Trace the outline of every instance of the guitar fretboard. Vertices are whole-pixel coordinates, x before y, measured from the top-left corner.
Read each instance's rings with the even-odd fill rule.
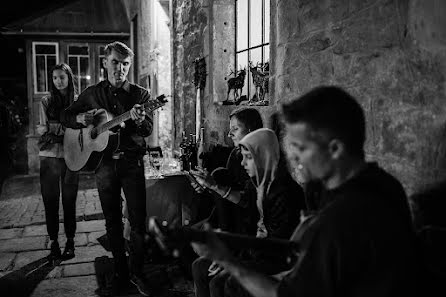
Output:
[[[96,127],[96,131],[98,135],[108,130],[113,128],[118,125],[122,122],[126,121],[131,118],[130,111],[128,111],[116,117],[100,126]]]
[[[115,127],[121,123],[130,119],[131,118],[130,111],[128,111],[124,113],[103,124],[96,127],[92,129],[92,134],[94,135],[98,135]],[[165,104],[166,101],[162,100],[166,97],[164,95],[160,95],[156,100],[151,100],[143,104],[143,108],[144,108],[146,112],[151,112],[161,107]]]

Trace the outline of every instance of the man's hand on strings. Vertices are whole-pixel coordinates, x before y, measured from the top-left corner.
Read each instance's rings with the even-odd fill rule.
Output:
[[[81,124],[85,126],[86,127],[93,123],[94,118],[94,114],[96,111],[97,110],[94,110],[78,114],[76,117],[76,122]]]
[[[130,111],[130,115],[132,119],[133,120],[134,120],[137,125],[141,124],[144,120],[146,115],[146,113],[142,105],[136,103]]]

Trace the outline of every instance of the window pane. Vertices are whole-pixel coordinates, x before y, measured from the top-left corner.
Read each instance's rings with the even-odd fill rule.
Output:
[[[236,45],[237,43],[236,51],[239,51],[247,48],[248,46],[248,30],[247,32],[248,26],[247,28],[248,22],[248,0],[237,0],[237,5],[236,9],[237,13],[236,19],[237,17],[237,36]]]
[[[56,57],[54,56],[47,56],[47,90],[45,91],[49,91],[50,85],[51,87],[52,79],[52,73],[50,73],[52,68],[56,65]]]
[[[264,43],[269,43],[270,27],[270,0],[265,0],[265,4],[264,8],[265,14],[264,16],[265,20],[264,41]]]
[[[103,66],[103,60],[105,56],[105,46],[99,46],[98,66],[97,69],[99,69],[99,73],[98,71],[99,78],[98,76],[99,81],[102,81],[106,79],[106,71],[104,67]]]
[[[250,62],[251,60],[254,67],[259,63],[261,62],[261,58],[262,48],[257,48],[250,51]],[[250,94],[251,98],[254,96],[255,92],[255,85],[253,79],[253,77],[251,72],[251,70],[249,74],[250,84],[251,82],[250,89]]]
[[[90,85],[90,77],[88,69],[89,65],[89,59],[86,57],[80,57],[80,67],[81,87],[80,91],[83,91],[86,87]]]
[[[36,54],[56,54],[56,46],[54,45],[48,45],[36,44],[35,48],[36,50]]]
[[[248,81],[247,76],[248,78],[248,66],[247,68],[248,62],[248,52],[246,51],[247,52],[240,53],[236,55],[237,59],[237,71],[242,70],[240,69],[245,69],[246,71],[245,81],[244,86],[241,93],[247,95]]]
[[[45,92],[46,90],[46,77],[45,60],[45,56],[36,56],[36,88],[37,92]]]
[[[255,65],[262,62],[262,48],[257,48],[250,51],[250,61],[251,61],[253,65]]]
[[[251,1],[250,10],[250,42],[249,46],[252,47],[262,44],[262,4],[261,6],[262,1]]]
[[[75,57],[69,57],[68,59],[68,63],[72,70],[74,75],[76,76],[78,73],[78,69],[77,58]]]
[[[269,62],[270,55],[269,54],[269,45],[265,46],[263,48],[263,56],[264,54],[263,62],[266,63],[264,62]]]
[[[68,54],[71,55],[88,55],[88,46],[69,46]]]

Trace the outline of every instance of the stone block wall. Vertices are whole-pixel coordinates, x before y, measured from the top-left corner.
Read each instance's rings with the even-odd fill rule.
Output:
[[[276,105],[292,99],[313,87],[323,84],[333,84],[342,86],[358,98],[366,112],[368,141],[365,145],[368,159],[377,161],[402,181],[409,194],[426,184],[446,177],[446,95],[445,91],[446,57],[446,24],[442,16],[446,11],[446,3],[442,1],[383,1],[364,1],[319,0],[315,1],[277,1],[274,31],[276,46],[274,73]]]

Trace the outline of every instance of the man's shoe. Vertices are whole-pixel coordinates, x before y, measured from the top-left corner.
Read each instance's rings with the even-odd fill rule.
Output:
[[[135,275],[133,275],[132,277],[131,275],[130,281],[137,289],[141,295],[142,294],[144,296],[150,296],[150,292],[143,278]]]

